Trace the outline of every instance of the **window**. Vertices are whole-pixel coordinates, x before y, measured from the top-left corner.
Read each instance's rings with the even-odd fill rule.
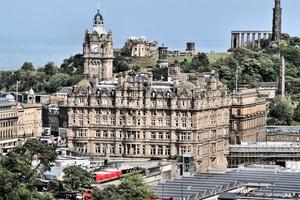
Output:
[[[79,137],[85,137],[86,135],[86,130],[77,130],[76,136]]]
[[[166,120],[166,126],[169,127],[171,126],[170,119],[168,117]]]
[[[157,154],[159,155],[163,155],[163,147],[162,146],[158,146],[158,149]]]
[[[153,144],[151,147],[150,145],[150,154],[152,155],[156,155],[156,148]]]
[[[186,120],[182,120],[182,127],[184,128],[188,127],[187,126]]]
[[[102,131],[98,130],[96,132],[96,137],[101,137],[101,132]]]
[[[111,125],[115,125],[115,118],[111,118]]]
[[[95,152],[97,153],[101,153],[101,144],[96,144],[95,147]]]
[[[151,126],[155,126],[156,125],[155,120],[156,119],[151,119]]]
[[[99,125],[101,123],[100,116],[96,116],[96,124]]]
[[[163,134],[164,133],[160,132],[158,134],[158,139],[163,139]]]
[[[187,138],[187,134],[185,133],[180,133],[180,140],[186,140]]]
[[[103,137],[106,138],[108,137],[108,131],[103,131]]]
[[[79,116],[79,126],[83,126],[83,116]]]
[[[112,130],[110,133],[110,138],[115,138],[115,134]]]
[[[79,103],[84,103],[84,98],[80,97],[79,99]]]
[[[168,139],[166,140],[170,139],[170,133],[168,132],[166,133],[165,134],[165,139]]]
[[[171,147],[167,146],[165,148],[165,155],[168,155],[169,157],[170,153],[170,148]]]
[[[155,132],[151,132],[151,138],[149,139],[156,139],[156,133]]]
[[[187,149],[185,146],[181,146],[180,148],[179,146],[179,151],[180,155],[184,155],[182,154],[186,153]]]
[[[158,121],[158,125],[161,126],[163,126],[163,119],[159,119]]]

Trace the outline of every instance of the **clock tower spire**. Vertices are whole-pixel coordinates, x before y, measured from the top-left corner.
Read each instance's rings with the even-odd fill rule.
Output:
[[[93,26],[91,31],[86,31],[85,37],[83,45],[84,69],[84,74],[95,86],[102,81],[111,80],[113,77],[112,71],[113,65],[113,49],[112,34],[110,31],[106,32],[104,28],[104,19],[100,12],[99,0],[98,1],[98,5],[97,12],[94,17],[93,22]]]

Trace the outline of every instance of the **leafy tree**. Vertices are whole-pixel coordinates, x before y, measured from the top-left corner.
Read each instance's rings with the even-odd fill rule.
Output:
[[[64,60],[62,65],[60,67],[61,73],[67,74],[69,75],[73,75],[77,74],[82,75],[84,71],[84,62],[83,55],[81,54],[76,54],[75,56],[71,56],[70,58]]]
[[[137,172],[133,172],[133,173],[126,175],[122,180],[120,185],[118,186],[110,186],[101,190],[95,190],[93,193],[93,197],[97,200],[107,200],[114,199],[119,200],[123,199],[132,200],[145,200],[150,199],[151,195],[152,197],[152,192],[149,187],[144,181],[143,177],[138,173]]]
[[[121,56],[118,56],[114,59],[113,64],[113,72],[116,73],[128,71],[130,68],[129,60],[125,57]]]
[[[294,109],[291,103],[291,102],[284,98],[280,97],[277,97],[274,102],[271,106],[270,111],[270,116],[276,119],[277,122],[275,123],[278,125],[291,125],[294,113]]]
[[[167,80],[168,76],[168,68],[165,67],[161,68],[155,67],[157,68],[153,68],[152,73],[154,81],[155,80]]]
[[[149,186],[146,185],[142,176],[136,172],[133,172],[133,173],[126,176],[125,177],[122,181],[118,188],[119,191],[124,199],[131,200],[144,200],[149,199],[152,194],[151,190],[150,190]]]
[[[14,149],[5,156],[0,159],[0,200],[13,200],[34,199],[39,200],[50,199],[54,199],[50,193],[44,193],[42,194],[37,192],[37,189],[34,183],[40,178],[40,174],[37,167],[33,168],[32,161],[35,160],[38,162],[37,166],[41,167],[42,165],[46,168],[55,160],[55,156],[52,157],[51,155],[55,155],[55,153],[48,145],[44,145],[40,144],[37,140],[28,140],[24,146],[19,146]]]
[[[100,189],[94,191],[93,194],[93,198],[96,200],[108,200],[112,199],[117,200],[122,200],[122,196],[119,194],[118,187],[114,185],[109,185],[111,186],[106,187],[102,190],[98,190]]]
[[[30,62],[24,62],[24,63],[21,68],[21,70],[28,71],[34,71],[35,70],[33,64]]]
[[[73,191],[77,191],[80,189],[86,189],[91,188],[92,178],[91,174],[85,170],[78,166],[70,166],[64,169],[63,183],[67,186],[66,187],[71,189]]]
[[[44,70],[44,72],[47,76],[51,76],[55,74],[57,71],[57,69],[54,63],[52,62],[48,62],[45,66],[43,72]]]
[[[51,76],[51,77],[46,87],[46,91],[50,93],[56,92],[59,87],[69,86],[68,85],[68,83],[69,75],[61,73],[56,73],[55,75]]]
[[[298,103],[298,104],[295,110],[294,109],[294,114],[293,119],[296,121],[300,122],[300,103]]]

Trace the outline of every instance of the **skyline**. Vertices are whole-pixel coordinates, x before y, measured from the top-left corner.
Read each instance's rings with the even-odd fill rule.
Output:
[[[220,1],[216,0],[192,0],[188,2],[169,0],[161,2],[157,0],[147,0],[143,1],[133,0],[122,2],[103,0],[100,4],[100,12],[104,17],[105,29],[113,31],[114,48],[121,48],[129,36],[144,36],[151,40],[156,40],[159,44],[163,43],[171,49],[185,50],[185,43],[189,41],[195,41],[199,52],[226,51],[230,46],[230,30],[272,30],[272,10],[274,6],[274,0],[253,0],[245,5],[245,1],[235,0]],[[18,68],[25,61],[31,61],[38,66],[42,66],[48,61],[54,61],[58,66],[66,58],[77,53],[82,53],[82,44],[85,30],[92,28],[92,20],[97,8],[97,0],[91,0],[87,3],[82,0],[69,0],[61,1],[57,0],[41,2],[37,0],[29,0],[25,2],[17,0],[3,2],[0,8],[0,69]],[[295,36],[300,34],[300,24],[297,20],[297,7],[300,3],[295,0],[283,1],[283,31]],[[162,14],[166,19],[162,21]]]

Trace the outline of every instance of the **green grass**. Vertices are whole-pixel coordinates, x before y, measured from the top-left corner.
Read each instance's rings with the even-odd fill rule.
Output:
[[[192,57],[188,56],[181,56],[177,57],[169,57],[168,59],[170,64],[174,64],[176,60],[180,63],[184,61],[185,59],[189,62],[193,61],[192,60]]]
[[[141,67],[141,72],[146,73],[151,71],[152,69],[152,67],[156,66],[157,60],[158,59],[157,57],[153,57],[149,58],[148,57],[138,58],[133,58],[129,57],[126,59],[128,59],[131,66],[133,66],[137,65]],[[216,62],[215,61],[220,58],[225,58],[230,55],[230,53],[224,52],[218,52],[214,53],[208,53],[208,56],[210,63]],[[174,64],[176,60],[177,61],[180,63],[184,61],[185,59],[189,62],[193,61],[192,60],[192,57],[188,56],[180,56],[178,57],[169,57],[168,59],[170,64]]]
[[[211,64],[212,63],[221,58],[225,58],[229,56],[230,54],[231,53],[223,52],[216,52],[214,53],[208,53],[208,57]]]
[[[137,65],[141,67],[141,72],[146,73],[150,72],[154,66],[155,66],[157,62],[157,58],[151,57],[152,58],[145,57],[139,58],[131,57],[127,57],[127,59],[129,62],[130,66],[132,66],[132,67]]]

